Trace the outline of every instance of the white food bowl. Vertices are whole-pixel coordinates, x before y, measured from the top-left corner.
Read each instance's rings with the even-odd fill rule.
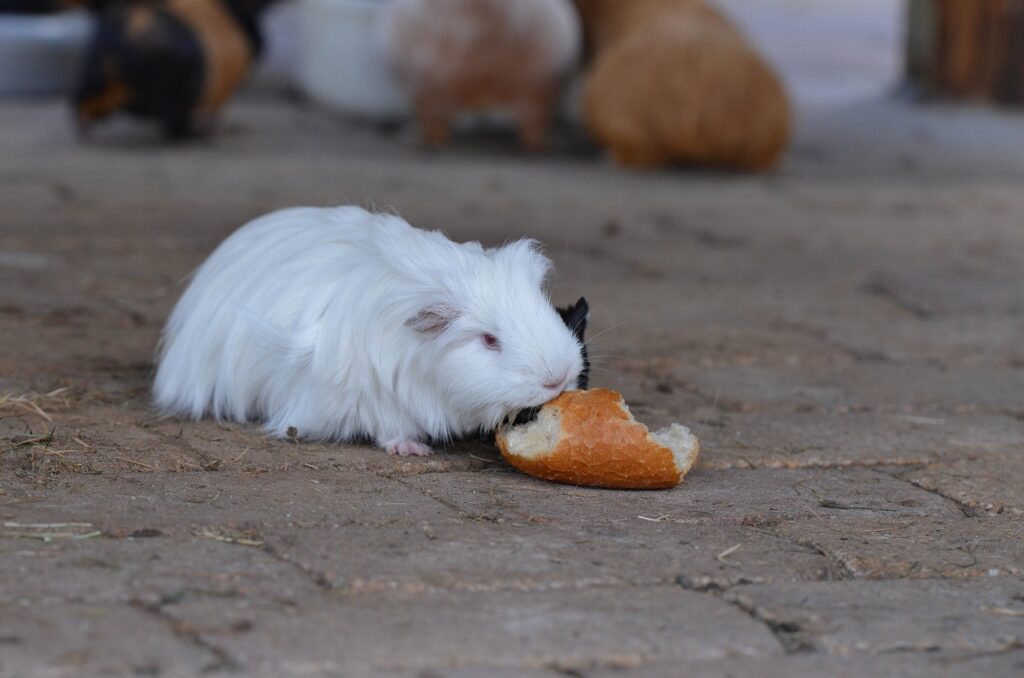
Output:
[[[410,104],[407,96],[386,63],[380,41],[377,23],[386,0],[300,0],[299,5],[301,31],[297,73],[298,86],[314,100],[351,115],[372,120],[389,121],[406,119],[410,112]]]
[[[71,11],[48,15],[0,14],[0,95],[25,94],[69,94],[78,77],[80,67],[92,37],[95,23],[93,17],[83,11]]]

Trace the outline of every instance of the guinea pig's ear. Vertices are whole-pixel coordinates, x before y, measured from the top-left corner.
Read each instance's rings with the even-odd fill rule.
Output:
[[[541,244],[535,240],[529,239],[522,239],[505,244],[497,250],[497,256],[509,263],[516,272],[525,272],[530,278],[531,282],[539,287],[543,287],[553,268],[552,262],[541,253]]]
[[[588,319],[589,307],[585,298],[581,297],[574,305],[557,309],[564,322],[581,343],[583,341]]]
[[[422,333],[439,334],[448,329],[460,315],[460,311],[452,304],[445,302],[434,302],[420,309],[415,316],[408,319],[405,324]]]

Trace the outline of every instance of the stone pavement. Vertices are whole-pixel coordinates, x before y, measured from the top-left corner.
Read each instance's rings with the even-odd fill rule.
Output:
[[[0,675],[404,675],[415,676],[1022,675],[1024,655],[1024,118],[977,110],[913,109],[899,103],[877,103],[804,118],[787,166],[773,176],[621,172],[566,137],[549,156],[523,158],[504,139],[464,140],[448,153],[420,153],[407,132],[371,132],[304,108],[251,95],[233,109],[224,135],[207,144],[162,148],[131,125],[106,131],[91,145],[74,142],[62,107],[45,101],[0,104],[0,394],[0,629]],[[699,432],[704,449],[699,466],[680,488],[666,492],[632,493],[557,486],[523,476],[506,467],[489,441],[467,441],[427,459],[396,459],[368,447],[267,440],[255,426],[157,419],[147,402],[154,344],[183,278],[229,231],[262,212],[289,205],[347,203],[396,208],[414,224],[493,244],[521,234],[542,238],[558,268],[552,296],[561,303],[585,293],[592,304],[594,382],[621,390],[639,418],[655,426],[681,420]]]

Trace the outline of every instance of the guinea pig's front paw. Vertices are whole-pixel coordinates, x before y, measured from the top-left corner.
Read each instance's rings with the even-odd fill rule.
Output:
[[[405,440],[389,441],[385,446],[387,453],[402,456],[424,456],[432,454],[433,450],[427,445],[418,442]]]

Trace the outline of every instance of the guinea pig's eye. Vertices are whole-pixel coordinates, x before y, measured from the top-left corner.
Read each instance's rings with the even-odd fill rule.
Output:
[[[481,340],[487,349],[495,351],[500,351],[501,345],[497,337],[489,333],[483,333],[481,336]]]

